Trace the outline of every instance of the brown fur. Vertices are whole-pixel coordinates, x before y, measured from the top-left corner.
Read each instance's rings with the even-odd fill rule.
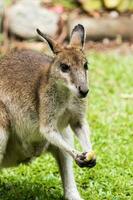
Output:
[[[84,37],[84,30],[83,26],[79,25],[74,28],[71,36],[72,40],[69,46],[63,48],[48,36],[42,33],[38,29],[38,32],[48,43],[55,56],[51,57],[31,50],[25,50],[13,52],[1,59],[0,64],[0,166],[5,167],[17,165],[22,162],[28,161],[34,157],[39,156],[43,151],[45,146],[49,146],[49,150],[56,148],[57,157],[61,159],[59,163],[62,172],[65,170],[67,171],[66,176],[62,173],[64,187],[65,195],[68,200],[81,200],[79,193],[77,191],[73,176],[71,156],[79,166],[90,167],[95,166],[95,157],[93,153],[89,155],[85,153],[78,153],[70,142],[70,135],[68,129],[69,124],[80,140],[83,150],[91,152],[91,145],[87,137],[87,133],[89,129],[85,120],[86,100],[82,98],[87,95],[88,90],[87,75],[85,67],[86,59],[83,51]],[[66,67],[64,72],[62,65]],[[92,158],[89,160],[86,158]]]
[[[30,120],[37,121],[39,118],[38,108],[39,106],[39,89],[42,77],[43,77],[43,81],[44,87],[47,82],[47,75],[50,69],[50,65],[54,59],[51,57],[49,57],[35,51],[29,50],[24,50],[22,51],[13,52],[4,57],[0,62],[0,78],[1,76],[0,83],[0,124],[3,128],[10,129],[10,135],[7,147],[7,153],[9,153],[9,146],[11,146],[13,152],[13,147],[14,147],[14,154],[18,154],[18,150],[15,147],[13,137],[13,133],[15,124],[19,124],[23,117],[27,118],[27,115]],[[21,161],[21,157],[15,161],[16,155],[12,155],[13,159],[13,163],[8,163],[9,165],[16,164]],[[20,138],[19,137],[15,143],[19,143]],[[5,153],[5,160],[7,157],[11,157],[11,155],[7,156]],[[26,159],[25,156],[22,159],[22,161]],[[6,162],[4,159],[4,163]],[[21,146],[21,144],[18,145]]]

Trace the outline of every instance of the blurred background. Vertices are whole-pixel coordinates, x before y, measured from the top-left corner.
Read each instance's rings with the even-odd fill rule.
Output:
[[[74,25],[80,23],[84,25],[86,29],[87,41],[86,47],[90,49],[103,50],[110,50],[114,49],[121,52],[128,52],[128,53],[133,51],[133,47],[132,43],[133,39],[133,0],[0,0],[0,44],[1,48],[0,49],[1,53],[4,53],[8,50],[14,48],[29,48],[41,50],[46,50],[44,44],[40,43],[36,33],[36,28],[40,28],[44,32],[52,36],[61,43],[66,42]]]
[[[0,0],[0,57],[7,53],[11,50],[27,48],[45,52],[49,54],[51,53],[46,42],[41,41],[36,32],[37,27],[43,32],[48,34],[62,44],[66,44],[69,40],[70,33],[74,25],[80,23],[84,25],[87,37],[85,47],[87,57],[89,65],[88,71],[90,83],[90,91],[88,96],[89,102],[87,113],[87,117],[92,133],[91,140],[97,155],[97,164],[95,168],[89,170],[80,168],[74,164],[76,181],[80,192],[85,200],[133,200],[133,0]],[[57,165],[54,159],[51,155],[47,154],[36,159],[29,165],[21,165],[17,168],[5,169],[0,172],[0,200],[63,200],[63,191]],[[81,150],[77,140],[75,146]]]

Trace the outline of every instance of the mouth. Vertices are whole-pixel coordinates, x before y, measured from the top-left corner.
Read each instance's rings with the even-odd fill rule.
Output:
[[[86,98],[89,91],[90,90],[85,90],[87,91],[82,92],[84,91],[79,91],[79,96],[78,94],[79,98]]]
[[[71,85],[68,87],[71,92],[77,96],[79,97],[77,98],[82,98],[80,99],[86,98],[89,91],[89,89],[88,89],[84,91],[81,90],[76,88],[74,85]]]
[[[82,99],[86,98],[88,96],[86,95],[88,94],[84,95],[79,94],[78,97]]]

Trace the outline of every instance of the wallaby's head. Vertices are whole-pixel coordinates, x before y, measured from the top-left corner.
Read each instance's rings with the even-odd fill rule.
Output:
[[[50,37],[48,35],[44,34],[38,29],[37,30],[38,34],[47,41],[49,45],[55,56],[54,61],[51,67],[51,74],[55,76],[57,79],[59,81],[73,92],[79,97],[84,98],[87,94],[89,90],[88,91],[87,74],[88,64],[83,50],[85,39],[85,31],[83,26],[79,24],[72,29],[72,31],[69,45],[65,47],[64,48],[55,41]]]

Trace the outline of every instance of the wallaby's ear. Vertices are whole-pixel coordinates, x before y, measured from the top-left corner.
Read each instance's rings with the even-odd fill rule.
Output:
[[[79,24],[77,25],[76,25],[72,31],[70,39],[70,46],[77,47],[75,48],[83,49],[85,41],[85,30],[83,25]]]
[[[58,43],[54,41],[51,37],[46,34],[42,33],[39,29],[36,29],[37,33],[44,39],[47,41],[51,49],[54,54],[58,54],[61,50],[61,48],[58,44]]]

